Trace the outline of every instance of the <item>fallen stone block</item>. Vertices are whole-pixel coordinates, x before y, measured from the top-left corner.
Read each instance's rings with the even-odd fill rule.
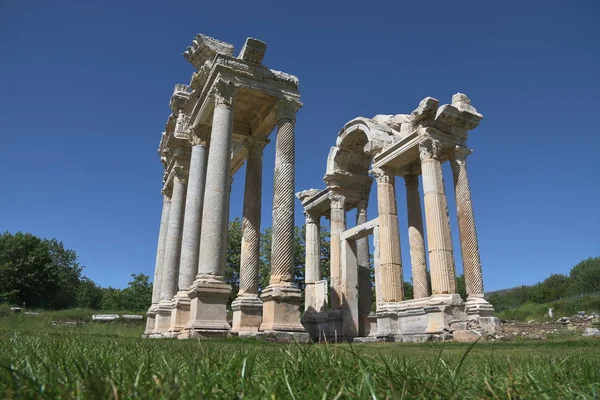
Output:
[[[139,320],[143,320],[143,316],[141,315],[122,315],[121,317],[126,320],[134,321]]]
[[[600,336],[600,330],[597,328],[586,328],[582,336],[587,337],[589,337]]]
[[[470,342],[474,342],[479,339],[481,338],[481,333],[477,331],[473,330],[464,330],[462,331],[457,331],[453,332],[453,337],[454,341],[459,342],[463,342],[467,343]]]
[[[97,321],[101,322],[108,321],[114,321],[119,319],[119,315],[115,314],[95,314],[97,315],[92,315],[92,321]]]

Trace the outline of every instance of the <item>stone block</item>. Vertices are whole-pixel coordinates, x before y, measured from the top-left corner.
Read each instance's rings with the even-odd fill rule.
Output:
[[[161,334],[167,332],[169,328],[171,320],[171,303],[166,301],[162,301],[157,307],[155,319],[155,324],[153,334]]]
[[[478,297],[470,296],[467,300],[465,304],[465,310],[468,316],[468,318],[473,320],[482,317],[493,317],[494,311],[493,306],[482,297]]]
[[[98,321],[102,322],[107,321],[114,321],[119,319],[119,315],[115,314],[94,314],[96,315],[92,315],[92,321]]]
[[[188,47],[184,53],[184,58],[187,60],[198,69],[207,61],[212,61],[216,54],[221,54],[233,56],[234,46],[230,44],[199,33],[193,41],[192,46]]]
[[[588,337],[600,336],[600,331],[598,328],[588,327],[589,328],[585,328],[585,330],[581,336]]]
[[[450,324],[450,330],[455,331],[467,330],[468,328],[468,321],[460,320],[456,321],[451,321]]]
[[[230,285],[218,280],[209,279],[194,282],[193,288],[187,292],[191,300],[189,323],[185,327],[188,337],[202,337],[223,336],[229,333],[230,327],[227,321],[227,300],[231,291]]]
[[[257,64],[261,64],[263,60],[266,50],[267,44],[259,40],[252,38],[247,38],[245,43],[238,57],[240,59]]]
[[[301,291],[297,288],[293,286],[281,285],[271,285],[264,289],[261,296],[263,303],[263,319],[260,327],[260,331],[304,332],[304,328],[300,321],[300,312],[299,308],[301,300]]]
[[[178,332],[182,331],[188,322],[190,318],[191,300],[186,292],[178,292],[174,298],[172,302],[171,320],[169,330],[171,332]]]
[[[498,332],[501,326],[501,320],[495,317],[480,317],[478,320],[480,328],[481,328],[484,333],[490,334],[494,334]]]
[[[239,335],[241,337],[254,338],[258,340],[263,340],[271,342],[282,343],[292,343],[309,344],[313,343],[313,342],[309,334],[305,332],[294,332],[272,331],[260,331],[258,332],[245,332]]]
[[[452,336],[454,341],[459,342],[474,342],[481,338],[481,334],[479,331],[471,330],[463,330],[459,331],[454,331]]]
[[[256,296],[250,296],[246,297],[237,297],[232,304],[233,317],[232,328],[232,332],[258,331],[262,321],[263,302]]]

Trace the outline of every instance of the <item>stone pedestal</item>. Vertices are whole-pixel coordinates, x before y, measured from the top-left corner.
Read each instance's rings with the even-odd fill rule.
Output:
[[[465,304],[465,310],[467,314],[469,320],[478,319],[482,317],[493,317],[494,313],[494,307],[482,297],[474,296],[470,294]]]
[[[261,297],[263,301],[263,320],[259,330],[266,331],[272,330],[277,331],[304,332],[304,328],[300,321],[300,313],[301,291],[297,288],[289,286],[281,286],[271,285],[262,292]]]
[[[175,337],[179,332],[183,330],[189,319],[190,311],[191,300],[188,295],[186,291],[179,291],[173,299],[171,305],[172,310],[171,315],[171,320],[169,328],[169,332]]]
[[[150,307],[146,314],[146,327],[144,333],[141,337],[148,337],[153,333],[155,326],[156,316],[158,305],[156,304]]]
[[[244,296],[240,297],[237,297],[233,302],[231,306],[233,312],[232,333],[251,332],[257,332],[261,325],[262,320],[263,302],[258,296]]]
[[[180,338],[207,337],[220,337],[225,336],[229,333],[230,327],[226,320],[227,309],[226,304],[231,291],[231,286],[219,280],[201,280],[195,282],[192,290],[188,291],[188,295],[191,299],[190,318]]]
[[[171,322],[171,313],[172,311],[170,302],[161,302],[157,307],[154,329],[152,335],[159,335],[168,332],[169,327]]]
[[[466,315],[464,311],[464,303],[459,294],[441,294],[441,295],[432,295],[427,305],[424,310],[427,314],[427,321],[428,323],[426,333],[431,334],[441,334],[450,331],[450,323],[454,320],[462,320],[466,319]]]

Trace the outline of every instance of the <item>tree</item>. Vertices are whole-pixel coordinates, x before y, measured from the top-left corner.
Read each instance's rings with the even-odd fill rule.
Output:
[[[462,274],[456,277],[456,291],[461,297],[465,302],[467,299],[466,285],[465,278],[464,274]]]
[[[52,309],[71,307],[76,305],[77,297],[77,290],[82,270],[77,261],[77,257],[74,251],[65,249],[62,243],[54,239],[50,240],[42,239],[30,234],[19,233],[13,234],[6,232],[0,236],[0,298],[5,302],[20,304],[25,304],[31,307],[38,307]]]
[[[149,280],[149,276],[142,274],[131,274],[133,280],[129,282],[127,287],[123,289],[121,293],[122,301],[121,305],[123,309],[134,311],[145,311],[152,300],[152,285]]]
[[[583,260],[573,267],[570,272],[569,279],[570,280],[567,291],[571,295],[599,292],[600,290],[600,257],[590,257],[589,259]]]
[[[84,276],[79,283],[76,293],[76,301],[77,307],[85,308],[100,309],[103,296],[103,289],[97,285],[90,279]]]

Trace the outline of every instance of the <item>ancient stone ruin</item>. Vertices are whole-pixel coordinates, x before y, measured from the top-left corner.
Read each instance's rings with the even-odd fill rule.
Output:
[[[493,307],[483,299],[482,272],[466,166],[468,131],[474,129],[482,118],[464,94],[456,94],[449,105],[439,106],[438,100],[426,97],[412,114],[378,115],[372,118],[356,118],[344,126],[329,154],[324,180],[327,188],[306,190],[295,195],[302,201],[306,222],[305,309],[301,320],[300,306],[302,293],[293,283],[295,140],[295,114],[301,106],[297,77],[261,65],[267,44],[249,37],[236,58],[233,45],[199,34],[183,55],[196,68],[189,85],[177,84],[170,101],[171,111],[158,149],[164,168],[163,205],[151,305],[147,313],[146,337],[210,337],[230,335],[272,335],[300,340],[423,340],[477,335],[495,329],[499,321],[492,317]],[[233,322],[228,324],[226,304],[232,288],[224,281],[230,190],[233,176],[246,161],[239,295],[232,304]],[[271,272],[269,285],[260,292],[258,283],[262,174],[262,151],[277,126],[273,200]],[[456,292],[454,259],[441,164],[449,160],[453,171],[462,256],[468,295],[465,303]],[[401,255],[395,189],[396,176],[403,176],[407,187],[407,212],[414,293],[414,300],[404,300]],[[331,267],[329,283],[320,278],[320,216],[331,218]],[[372,314],[368,235],[374,235],[376,312]],[[366,213],[372,181],[371,174],[377,182],[378,216],[369,220]],[[346,212],[356,208],[357,226],[346,230]],[[422,176],[424,199],[425,225],[422,216],[418,175]],[[427,258],[430,266],[432,294],[427,275]],[[424,246],[426,227],[428,248]]]

